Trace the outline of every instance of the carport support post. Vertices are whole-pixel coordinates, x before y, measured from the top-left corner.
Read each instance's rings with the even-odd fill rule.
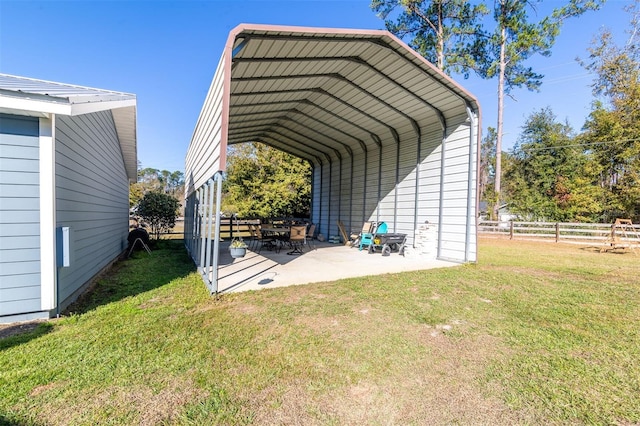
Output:
[[[471,202],[474,201],[474,207],[475,205],[475,200],[472,196],[473,186],[472,184],[473,180],[474,148],[476,141],[476,115],[469,105],[466,108],[470,123],[469,150],[468,182],[467,183],[467,211],[466,213],[467,217],[466,221],[467,221],[465,233],[465,262],[469,262],[470,252],[470,244],[472,221],[476,220],[472,207]]]
[[[212,271],[212,282],[211,293],[218,293],[218,275],[219,253],[220,229],[220,203],[222,192],[222,182],[224,177],[223,172],[219,171],[214,176],[214,181],[216,185],[215,217],[214,244]]]
[[[206,244],[206,225],[205,221],[206,215],[206,185],[204,185],[198,189],[199,196],[200,202],[200,213],[199,217],[200,225],[200,242],[199,249],[200,253],[198,266],[202,267],[203,269]]]
[[[209,274],[212,267],[211,259],[212,239],[213,224],[214,212],[214,201],[213,188],[214,182],[211,178],[207,183],[207,187],[209,188],[209,198],[208,203],[209,211],[206,230],[207,234],[207,244],[205,260],[203,271],[206,276],[206,280],[209,280]]]

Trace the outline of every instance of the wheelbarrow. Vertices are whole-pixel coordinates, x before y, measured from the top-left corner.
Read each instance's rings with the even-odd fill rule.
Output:
[[[371,254],[375,253],[377,249],[381,250],[383,256],[389,256],[392,251],[397,251],[400,255],[404,256],[404,247],[407,234],[395,233],[385,233],[381,234],[375,234],[372,244],[369,245],[368,253]]]

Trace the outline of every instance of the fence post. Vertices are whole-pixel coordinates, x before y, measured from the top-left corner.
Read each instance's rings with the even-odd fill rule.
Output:
[[[560,234],[560,224],[557,222],[555,225],[555,231],[556,235],[555,238],[555,242],[559,242]]]
[[[514,233],[514,222],[512,219],[510,222],[510,239],[513,239]]]

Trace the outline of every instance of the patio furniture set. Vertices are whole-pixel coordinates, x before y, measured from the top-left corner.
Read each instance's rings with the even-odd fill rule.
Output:
[[[252,250],[257,248],[259,253],[264,248],[279,253],[283,247],[289,248],[288,255],[296,255],[303,254],[304,248],[315,249],[313,242],[316,224],[296,223],[287,224],[283,223],[276,225],[272,224],[260,225],[251,225],[249,228],[251,235],[250,246]]]

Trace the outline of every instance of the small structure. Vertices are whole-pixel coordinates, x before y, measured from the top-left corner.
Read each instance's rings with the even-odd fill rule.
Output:
[[[0,74],[0,323],[50,317],[58,313],[75,300],[95,276],[112,263],[127,247],[129,211],[129,183],[137,179],[136,122],[136,97],[132,94],[103,90]]]
[[[618,218],[612,225],[610,234],[600,252],[611,250],[623,249],[629,249],[635,253],[635,248],[640,248],[640,235],[638,231],[634,226],[631,219],[624,219]]]
[[[231,31],[199,116],[185,160],[185,243],[211,292],[217,292],[218,240],[217,218],[223,173],[226,169],[226,150],[229,145],[246,142],[261,142],[309,161],[312,166],[312,193],[311,222],[318,225],[318,233],[328,236],[340,235],[338,223],[343,223],[345,229],[359,229],[364,222],[388,222],[390,233],[407,234],[406,247],[414,247],[421,225],[427,221],[437,228],[436,255],[438,259],[472,263],[476,258],[477,181],[480,109],[477,99],[388,31],[335,29],[242,24]]]

